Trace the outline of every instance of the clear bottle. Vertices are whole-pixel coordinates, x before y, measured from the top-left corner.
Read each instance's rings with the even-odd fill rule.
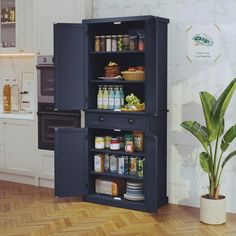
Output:
[[[100,84],[99,89],[97,95],[97,109],[102,109],[103,107],[103,92],[102,87]]]
[[[108,109],[108,93],[107,86],[104,86],[103,89],[103,99],[102,108],[104,109]]]
[[[5,84],[3,88],[3,111],[7,113],[11,112],[11,85],[10,87],[9,79],[6,79]]]
[[[109,89],[109,94],[108,105],[108,109],[113,110],[114,108],[114,104],[115,106],[114,102],[115,104],[114,97],[114,91],[112,85]]]
[[[120,92],[120,107],[124,107],[124,95],[123,86],[120,86],[119,90]]]
[[[117,109],[120,109],[120,92],[118,88],[119,87],[115,87],[115,96],[114,94],[115,102],[115,107],[113,108]]]
[[[13,79],[13,82],[11,88],[11,110],[14,111],[19,111],[19,91],[17,83],[17,80],[15,79]]]

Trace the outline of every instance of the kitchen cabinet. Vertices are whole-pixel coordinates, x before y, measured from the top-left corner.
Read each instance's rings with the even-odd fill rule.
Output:
[[[4,172],[28,176],[35,176],[35,166],[36,146],[36,142],[34,132],[35,128],[34,121],[28,120],[4,119],[3,123],[4,129],[4,137],[5,155]]]
[[[54,55],[55,77],[55,105],[57,109],[81,109],[85,111],[85,128],[56,128],[55,133],[56,142],[55,153],[55,196],[83,196],[85,201],[151,212],[155,212],[161,206],[169,202],[166,193],[166,151],[167,101],[167,27],[169,20],[163,18],[151,16],[139,16],[137,17],[111,18],[83,20],[82,24],[68,24],[60,23],[54,25]],[[145,105],[145,109],[141,111],[122,111],[97,109],[97,94],[99,86],[123,86],[124,96],[133,93],[138,96]],[[145,45],[143,50],[95,51],[95,36],[104,35],[132,35],[137,33],[145,35]],[[100,176],[109,180],[119,180],[126,183],[125,188],[128,188],[128,181],[134,181],[142,186],[143,199],[138,201],[129,200],[122,194],[117,197],[96,193],[96,181]],[[135,130],[143,133],[144,137],[144,149],[129,152],[123,149],[116,150],[95,148],[95,140],[97,136],[123,137],[128,134],[132,135]],[[145,79],[137,81],[123,80],[101,80],[97,78],[104,75],[104,68],[110,61],[115,62],[120,66],[121,70],[140,65],[145,68]],[[119,174],[110,170],[98,172],[94,169],[94,155],[106,155],[119,157],[128,155],[129,163],[129,173]],[[143,175],[139,176],[135,168],[138,162],[133,162],[131,158],[144,160]]]
[[[54,180],[54,153],[53,151],[43,150],[38,150],[38,165],[37,163],[38,169],[38,177],[41,178],[50,180]]]
[[[92,18],[92,0],[59,0],[61,1],[55,0],[41,0],[39,1],[35,1],[35,26],[37,30],[35,35],[36,43],[36,50],[38,54],[47,55],[53,55],[53,24],[55,23],[62,22],[66,23],[67,22],[75,22],[80,23],[83,18]]]
[[[0,5],[2,14],[0,32],[1,40],[0,49],[0,53],[11,53],[28,52],[32,52],[34,46],[33,43],[34,42],[33,35],[33,29],[34,31],[33,24],[34,21],[33,16],[33,2],[35,1],[29,0],[2,0]]]
[[[4,136],[3,129],[4,131],[3,126],[3,121],[4,120],[0,119],[0,171],[4,170]]]

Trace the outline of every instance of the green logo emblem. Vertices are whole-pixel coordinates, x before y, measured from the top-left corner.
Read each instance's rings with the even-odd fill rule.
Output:
[[[202,34],[196,34],[192,37],[194,38],[192,38],[195,43],[195,45],[201,45],[211,47],[213,45],[213,41],[209,36],[204,33]]]

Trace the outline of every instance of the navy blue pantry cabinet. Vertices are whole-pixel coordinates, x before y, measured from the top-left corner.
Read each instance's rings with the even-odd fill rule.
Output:
[[[167,137],[166,133],[167,123],[167,31],[168,19],[152,16],[138,16],[136,17],[126,17],[83,20],[82,24],[59,23],[54,25],[54,51],[55,83],[55,105],[58,110],[74,109],[85,111],[85,128],[58,128],[54,131],[56,136],[55,159],[55,195],[59,197],[83,196],[85,201],[151,212],[156,212],[158,208],[168,202],[166,191],[166,173],[167,157],[166,149]],[[145,111],[131,112],[97,109],[97,94],[99,85],[122,85],[125,95],[133,93],[145,103]],[[143,177],[135,175],[121,174],[106,172],[98,173],[94,171],[94,157],[95,153],[145,157]],[[111,179],[136,180],[143,183],[144,201],[133,201],[125,199],[123,195],[118,198],[96,193],[95,186],[96,178],[101,176]],[[141,131],[144,135],[144,150],[140,152],[128,153],[123,150],[116,151],[108,149],[99,150],[95,149],[95,136],[113,135],[120,136],[134,131]],[[95,51],[95,35],[133,35],[138,33],[145,35],[145,45],[144,50],[124,51]],[[145,80],[141,81],[117,80],[99,80],[98,77],[104,75],[104,67],[111,61],[116,62],[123,71],[130,67],[141,65],[145,67]]]

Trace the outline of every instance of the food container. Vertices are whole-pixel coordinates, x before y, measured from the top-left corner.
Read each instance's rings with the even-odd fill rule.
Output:
[[[121,155],[118,159],[118,174],[124,174],[124,163],[125,165],[124,161],[124,157],[122,156]]]
[[[109,154],[105,154],[104,157],[104,171],[106,172],[110,172],[110,158]]]
[[[144,133],[140,131],[133,131],[134,143],[134,150],[137,151],[143,152],[144,150]]]
[[[105,51],[106,47],[106,39],[104,35],[103,35],[101,36],[100,37],[100,51]]]
[[[144,51],[145,45],[145,35],[143,34],[139,34],[138,49],[138,51]]]
[[[120,150],[120,140],[117,138],[111,138],[110,145],[110,149],[113,150]]]
[[[144,169],[144,163],[145,159],[142,157],[138,157],[137,162],[137,174],[139,177],[143,177]]]
[[[95,155],[94,156],[94,171],[97,172],[104,172],[104,156],[101,154],[97,154]]]
[[[95,149],[104,149],[105,147],[105,142],[104,137],[96,136],[95,139]]]
[[[110,155],[110,172],[113,173],[117,173],[118,171],[118,160],[117,156],[113,155]]]
[[[129,166],[129,174],[134,175],[138,174],[137,173],[137,157],[133,156],[130,157]]]
[[[124,174],[129,174],[129,157],[127,156],[123,156],[124,158]]]
[[[123,35],[123,38],[122,43],[123,41],[122,50],[125,51],[129,51],[130,38],[129,35]]]
[[[111,35],[107,35],[106,38],[106,51],[111,51]]]
[[[110,146],[110,145],[112,137],[110,136],[105,136],[105,148],[108,148],[109,150]]]
[[[137,36],[135,35],[131,35],[130,38],[129,50],[132,51],[136,51],[137,49]]]
[[[134,148],[133,135],[125,135],[125,151],[128,152],[134,152]]]
[[[123,49],[123,44],[122,35],[118,35],[117,44],[117,49],[118,51],[122,51]]]
[[[111,50],[113,51],[117,51],[117,35],[112,35],[111,44]]]
[[[140,70],[136,70],[138,71],[122,71],[121,74],[124,79],[124,80],[135,81],[143,81],[145,76],[145,72]]]
[[[95,51],[98,52],[100,51],[100,36],[95,36]]]

